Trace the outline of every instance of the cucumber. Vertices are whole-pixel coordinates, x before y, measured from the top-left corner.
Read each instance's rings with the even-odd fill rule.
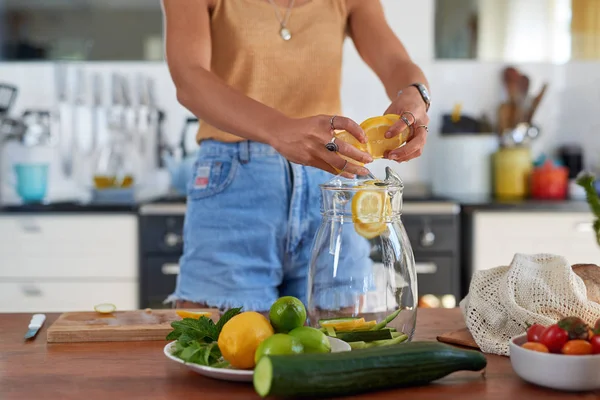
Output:
[[[356,342],[360,341],[369,342],[379,340],[392,339],[392,335],[390,330],[380,330],[378,331],[367,331],[345,332],[336,332],[337,338],[347,342]]]
[[[287,397],[315,397],[352,395],[377,390],[402,387],[424,385],[458,371],[479,371],[486,367],[487,361],[483,354],[474,350],[465,350],[436,342],[410,342],[396,346],[373,347],[356,351],[325,354],[269,355],[261,358],[254,370],[253,381],[255,391],[262,397],[270,396]]]

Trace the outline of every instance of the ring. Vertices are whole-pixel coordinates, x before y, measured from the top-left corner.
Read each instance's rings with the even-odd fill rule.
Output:
[[[335,143],[336,137],[333,137],[330,142],[329,142],[325,145],[326,149],[332,152],[337,152],[339,149],[338,145]]]
[[[337,116],[338,115],[333,115],[330,120],[330,122],[331,130],[335,130],[334,123],[334,121]]]
[[[429,131],[428,126],[426,125],[420,125],[416,128],[424,128],[428,133]]]
[[[413,113],[409,111],[403,111],[401,115],[401,119],[408,125],[406,126],[410,126],[415,123],[417,119]],[[411,124],[405,116],[404,118],[404,114],[408,114],[413,117],[413,121]]]
[[[346,167],[347,167],[348,163],[348,160],[345,160],[345,163],[342,169],[341,168],[341,172],[344,172]]]

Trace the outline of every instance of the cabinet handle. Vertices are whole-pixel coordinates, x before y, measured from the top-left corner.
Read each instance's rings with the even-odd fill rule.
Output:
[[[415,267],[417,274],[434,274],[437,272],[438,268],[436,264],[434,263],[417,263],[416,262]]]
[[[40,288],[32,285],[25,285],[27,286],[22,286],[23,293],[28,297],[40,297],[42,296],[42,292]]]
[[[581,232],[592,232],[593,230],[593,223],[591,222],[579,222],[581,223],[577,223],[575,226],[576,231]]]
[[[164,275],[178,275],[180,271],[180,267],[179,264],[163,264],[161,270]]]

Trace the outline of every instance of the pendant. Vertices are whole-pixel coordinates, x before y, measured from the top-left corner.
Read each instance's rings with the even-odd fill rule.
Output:
[[[280,31],[280,36],[281,36],[283,40],[288,41],[292,38],[291,32],[286,27],[282,27]]]

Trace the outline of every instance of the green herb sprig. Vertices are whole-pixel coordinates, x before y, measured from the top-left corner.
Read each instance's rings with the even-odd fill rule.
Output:
[[[599,197],[594,184],[596,179],[592,174],[584,173],[577,178],[576,183],[584,189],[586,193],[586,198],[592,212],[596,218],[593,223],[594,233],[595,231],[597,243],[600,245],[600,197]]]
[[[241,313],[242,308],[232,308],[224,313],[216,324],[209,318],[203,316],[198,319],[189,318],[185,318],[179,321],[173,321],[171,325],[173,329],[166,337],[167,340],[177,340],[173,354],[186,362],[209,366],[227,367],[228,363],[224,362],[220,351],[217,344],[219,336],[224,325],[233,317]]]

